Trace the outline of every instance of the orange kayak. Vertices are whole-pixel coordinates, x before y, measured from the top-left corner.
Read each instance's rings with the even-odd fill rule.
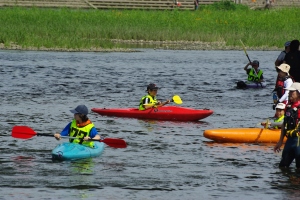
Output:
[[[203,134],[205,138],[206,138],[219,142],[241,143],[276,143],[278,142],[280,137],[281,131],[280,129],[275,129],[253,128],[229,128],[227,129],[215,129],[205,130]],[[284,143],[286,140],[286,138],[284,138]]]

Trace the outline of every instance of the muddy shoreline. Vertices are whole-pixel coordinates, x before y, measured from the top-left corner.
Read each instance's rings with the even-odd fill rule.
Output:
[[[139,48],[165,49],[166,50],[242,50],[242,47],[238,46],[226,46],[226,42],[211,42],[189,41],[155,41],[133,40],[112,40],[113,43],[118,44],[122,46],[128,46],[124,48],[113,48],[109,49],[98,47],[85,48],[75,49],[62,48],[58,47],[57,48],[35,47],[23,47],[19,45],[12,43],[8,46],[5,46],[4,43],[0,43],[0,50],[18,50],[41,51],[48,51],[71,52],[137,52]],[[260,50],[264,51],[277,50],[281,50],[281,48],[275,47],[270,47],[263,46],[259,47],[245,47],[249,50]],[[139,46],[137,47],[131,47],[129,46]]]

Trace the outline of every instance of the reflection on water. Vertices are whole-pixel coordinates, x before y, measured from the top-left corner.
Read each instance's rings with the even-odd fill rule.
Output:
[[[92,175],[93,173],[93,171],[94,163],[92,158],[87,158],[89,159],[78,160],[70,162],[70,167],[74,173],[83,174],[88,175],[88,174]]]
[[[141,126],[145,127],[149,133],[155,130],[159,130],[165,128],[183,128],[186,130],[195,128],[200,127],[206,127],[204,126],[209,124],[208,123],[204,121],[189,122],[171,121],[153,120],[137,120]]]
[[[255,90],[235,90],[235,81],[247,79],[243,68],[248,61],[243,51],[171,51],[143,49],[139,52],[131,53],[80,53],[17,51],[1,51],[0,74],[2,78],[0,85],[1,105],[0,126],[1,130],[0,183],[1,198],[6,199],[162,199],[225,199],[233,198],[244,199],[269,199],[298,198],[299,174],[293,167],[288,171],[279,170],[280,154],[273,153],[271,144],[242,144],[214,143],[203,137],[204,129],[243,127],[251,127],[273,115],[271,94],[274,84],[269,84],[265,89]],[[198,109],[208,108],[214,110],[214,114],[198,122],[179,122],[144,120],[125,118],[105,117],[91,112],[89,116],[102,136],[125,139],[129,147],[125,149],[106,148],[101,157],[77,161],[55,162],[51,161],[51,150],[61,142],[49,137],[37,137],[24,141],[9,137],[14,125],[26,125],[32,127],[36,132],[50,134],[61,131],[73,116],[69,111],[79,104],[85,104],[90,108],[98,108],[138,107],[140,98],[144,95],[146,87],[150,81],[159,85],[158,100],[165,100],[176,94],[180,95],[183,101],[181,106]],[[275,82],[276,74],[273,64],[280,52],[248,51],[249,56],[260,61],[267,83]]]
[[[253,144],[249,143],[221,143],[210,141],[204,141],[203,144],[204,144],[208,147],[213,148],[222,148],[220,149],[229,148],[236,148],[242,150],[249,150],[268,151],[273,150],[274,144],[270,143],[257,143]]]

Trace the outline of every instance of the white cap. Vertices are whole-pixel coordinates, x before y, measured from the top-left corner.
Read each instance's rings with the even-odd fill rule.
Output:
[[[283,103],[279,103],[276,105],[276,109],[285,109],[286,105]]]
[[[297,90],[300,94],[300,83],[296,82],[295,82],[288,88],[283,88],[290,91],[296,91]]]

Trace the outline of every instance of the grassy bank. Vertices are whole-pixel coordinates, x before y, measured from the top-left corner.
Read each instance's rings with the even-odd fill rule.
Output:
[[[68,48],[79,49],[95,47],[115,48],[117,44],[111,43],[111,39],[131,40],[180,41],[224,42],[229,46],[241,46],[240,39],[249,47],[277,47],[282,48],[285,41],[293,39],[300,39],[300,20],[296,17],[300,11],[300,8],[288,8],[268,10],[250,10],[248,7],[229,4],[217,4],[219,5],[202,6],[200,10],[194,11],[153,11],[131,10],[118,11],[116,10],[82,10],[60,9],[22,8],[2,8],[0,14],[0,42],[8,46],[12,43],[25,47]]]

